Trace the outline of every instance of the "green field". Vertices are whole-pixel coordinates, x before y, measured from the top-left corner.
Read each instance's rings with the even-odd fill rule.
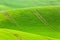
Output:
[[[60,18],[59,17],[60,17],[60,14],[59,14],[60,12],[56,10],[60,10],[60,7],[52,7],[52,6],[51,7],[40,7],[40,8],[25,8],[23,9],[23,8],[22,9],[17,9],[16,10],[15,9],[11,11],[9,10],[8,11],[6,10],[6,11],[1,11],[0,14],[1,17],[0,17],[0,26],[1,28],[14,29],[14,30],[19,30],[24,32],[28,32],[28,33],[36,34],[36,35],[48,36],[48,37],[52,37],[52,38],[60,39],[60,27],[59,26],[60,26],[59,24],[60,24]],[[36,14],[40,14],[39,16],[42,16],[43,18],[40,17],[40,19],[35,15],[35,12]],[[8,15],[5,15],[7,13]],[[2,17],[2,16],[4,16]],[[44,18],[44,20],[43,19]],[[46,20],[44,21],[44,20]],[[46,22],[48,22],[46,23]],[[47,24],[47,23],[49,23]],[[43,11],[44,11],[44,12]],[[56,14],[57,13],[57,14]],[[8,16],[9,15],[9,16]],[[46,21],[46,22],[45,21]],[[50,26],[51,25],[51,26]],[[31,40],[31,39],[30,39]],[[46,40],[47,40],[47,39]]]
[[[60,0],[0,0],[0,40],[60,40]]]

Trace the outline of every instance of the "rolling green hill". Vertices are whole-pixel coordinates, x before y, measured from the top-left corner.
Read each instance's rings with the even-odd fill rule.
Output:
[[[45,7],[36,7],[36,8],[20,8],[20,9],[12,9],[12,10],[0,11],[0,28],[7,28],[7,29],[19,30],[19,31],[28,32],[28,33],[36,34],[37,35],[47,36],[52,38],[56,38],[51,40],[53,40],[57,39],[58,40],[59,39],[60,40],[60,6],[45,6]],[[34,38],[32,40],[36,38],[36,40],[39,39],[40,40],[39,38],[41,37],[34,37],[33,35],[31,38]],[[28,34],[28,36],[27,36],[24,34],[25,36],[24,37],[26,36],[27,37],[29,36],[29,38],[30,38],[29,34]],[[43,39],[43,37],[42,38],[41,40],[45,40],[45,39]],[[50,39],[46,39],[46,40],[50,40]],[[29,40],[31,40],[31,39],[29,39]],[[22,34],[21,34],[22,35]],[[27,39],[28,39],[28,38]]]
[[[60,40],[60,0],[0,0],[0,40]]]

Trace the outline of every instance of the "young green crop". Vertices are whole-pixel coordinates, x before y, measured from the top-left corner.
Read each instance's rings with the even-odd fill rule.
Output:
[[[60,37],[60,26],[59,28],[60,24],[60,10],[59,12],[60,8],[60,7],[56,6],[57,7],[50,6],[52,7],[45,7],[31,8],[27,8],[15,9],[17,10],[13,9],[11,12],[10,10],[6,11],[8,10],[0,12],[0,28],[6,28],[11,29],[18,30],[30,33],[41,35],[49,36],[50,37],[59,39]],[[48,24],[53,26],[54,27],[49,27],[48,29],[48,27],[45,23],[45,21],[43,20],[44,22],[40,21],[43,19],[39,19],[38,18],[34,13],[36,13],[36,11],[40,14],[41,14],[41,15],[48,23]],[[10,18],[4,15],[6,13],[7,13],[13,18]],[[37,10],[33,13],[32,10]],[[8,20],[8,18],[9,18],[9,19]],[[14,19],[14,20],[13,21],[13,19]],[[52,31],[52,29],[53,29],[53,30]],[[56,31],[53,31],[54,30]]]

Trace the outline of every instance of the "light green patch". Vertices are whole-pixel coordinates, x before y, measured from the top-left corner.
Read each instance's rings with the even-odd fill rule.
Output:
[[[54,39],[54,38],[51,38],[46,36],[40,36],[41,35],[31,34],[31,33],[26,33],[26,32],[16,31],[16,30],[9,30],[9,29],[0,29],[0,40],[59,40],[59,39]],[[18,37],[15,36],[18,35]],[[15,34],[17,34],[15,35]],[[3,39],[3,38],[5,38]],[[18,38],[19,37],[19,38]]]

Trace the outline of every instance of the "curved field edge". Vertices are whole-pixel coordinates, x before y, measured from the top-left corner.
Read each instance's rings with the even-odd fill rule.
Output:
[[[55,6],[57,7],[51,6],[50,8],[49,6],[47,7],[33,8],[24,8],[20,9],[19,7],[19,9],[15,9],[11,11],[11,10],[6,11],[2,11],[0,12],[1,18],[0,16],[1,21],[0,19],[1,24],[0,22],[1,27],[0,25],[1,28],[5,28],[12,29],[19,30],[31,33],[36,34],[42,35],[40,34],[45,35],[55,38],[60,38],[60,32],[59,34],[60,30],[60,26],[59,28],[60,24],[59,26],[60,22],[60,7],[58,6],[59,7]],[[32,13],[36,13],[37,12],[36,11],[39,12],[45,19],[45,21],[46,19],[48,23],[54,26],[53,28],[47,28],[49,27],[40,21],[42,20],[40,20],[36,17],[37,16]],[[10,16],[14,19],[11,19],[7,16],[6,15],[5,13],[8,13],[10,15],[12,15]],[[54,29],[55,31],[54,32],[50,29]],[[32,12],[33,10],[34,12]],[[35,11],[34,10],[37,10]],[[2,16],[3,16],[3,17],[2,18]],[[17,24],[16,25],[16,23],[17,23]],[[55,32],[56,32],[56,33],[55,34]]]
[[[6,29],[0,29],[0,40],[59,40],[60,39],[56,39],[45,36],[42,36],[34,34],[23,32],[14,30]],[[3,39],[3,38],[4,38],[5,39]]]

